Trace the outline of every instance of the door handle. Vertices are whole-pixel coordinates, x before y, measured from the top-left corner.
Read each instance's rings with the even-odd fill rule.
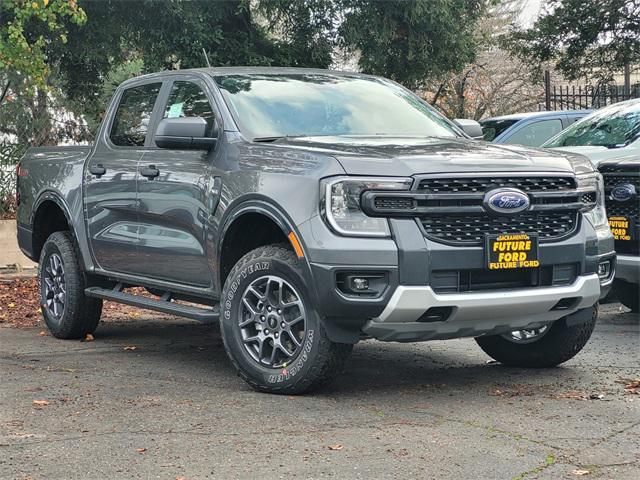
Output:
[[[159,170],[154,166],[156,165],[148,165],[150,166],[138,168],[141,175],[150,179],[152,179],[158,176],[159,176]]]
[[[94,165],[90,166],[89,170],[91,174],[99,177],[105,174],[106,172],[106,168],[101,164],[96,164],[98,165]]]

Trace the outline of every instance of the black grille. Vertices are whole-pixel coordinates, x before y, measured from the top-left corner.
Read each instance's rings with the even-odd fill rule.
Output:
[[[572,283],[578,274],[578,264],[558,264],[560,265],[547,266],[531,269],[497,270],[475,269],[449,270],[434,270],[431,274],[431,286],[436,293],[454,293],[539,287],[567,285]]]
[[[603,165],[600,169],[604,176],[605,192],[605,204],[608,217],[617,216],[623,216],[631,220],[634,228],[632,240],[615,240],[615,251],[620,254],[640,255],[640,198],[636,197],[628,201],[624,202],[616,201],[611,198],[611,192],[617,185],[626,185],[630,184],[635,186],[636,192],[640,192],[640,170],[636,167],[627,167],[621,164],[615,164],[611,165]]]
[[[606,208],[608,216],[624,216],[630,218],[638,219],[638,212],[639,208],[637,203],[633,201],[627,202],[618,202],[614,200],[607,200],[606,204]]]
[[[596,193],[586,193],[581,196],[581,202],[586,203],[595,203],[597,199],[596,197]]]
[[[415,203],[414,199],[410,198],[396,197],[381,197],[379,196],[375,198],[375,208],[382,210],[410,210],[415,208]]]
[[[482,193],[495,188],[514,187],[527,192],[562,191],[570,190],[575,188],[574,178],[570,177],[548,177],[544,176],[538,177],[509,177],[498,176],[494,177],[458,178],[425,178],[420,181],[418,187],[418,191],[433,193]]]
[[[568,235],[574,231],[577,225],[577,212],[547,211],[549,212],[527,212],[508,217],[504,216],[494,217],[486,214],[480,215],[462,215],[432,216],[421,218],[420,220],[427,236],[453,243],[463,243],[471,245],[481,244],[486,234],[506,234],[537,233],[542,241],[556,240]]]

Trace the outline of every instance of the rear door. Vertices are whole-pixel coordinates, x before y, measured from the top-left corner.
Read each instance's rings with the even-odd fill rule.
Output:
[[[139,163],[138,197],[140,212],[139,245],[139,274],[155,279],[200,287],[212,286],[212,276],[207,254],[207,223],[212,210],[213,198],[219,191],[218,180],[212,174],[214,151],[161,149],[155,147],[144,153]],[[164,90],[162,103],[158,119],[176,117],[203,117],[207,122],[209,133],[213,132],[216,115],[211,95],[206,83],[195,75],[172,75]],[[154,175],[145,177],[151,171]]]
[[[86,166],[84,189],[84,205],[88,231],[95,262],[102,269],[113,272],[136,273],[136,262],[132,260],[137,256],[138,232],[138,211],[136,195],[138,175],[137,165],[148,145],[148,130],[153,118],[156,103],[163,83],[156,81],[133,85],[119,92],[114,105],[106,118],[111,118],[111,122],[103,127],[95,149]]]

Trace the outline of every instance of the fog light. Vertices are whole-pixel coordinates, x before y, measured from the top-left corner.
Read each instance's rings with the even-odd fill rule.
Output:
[[[352,277],[352,288],[360,291],[369,289],[369,282],[367,278],[356,277]]]
[[[598,265],[598,275],[600,279],[605,279],[609,277],[611,270],[611,262],[609,261],[603,261],[605,262],[600,262]]]
[[[343,272],[336,273],[336,285],[337,289],[348,296],[361,297],[370,297],[374,298],[383,293],[388,285],[388,272]]]

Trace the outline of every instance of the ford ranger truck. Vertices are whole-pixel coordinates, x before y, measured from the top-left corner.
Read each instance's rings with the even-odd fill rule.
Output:
[[[617,265],[613,287],[613,292],[619,301],[635,313],[640,312],[640,165],[640,157],[632,156],[606,161],[600,164],[599,169],[604,178],[605,192],[605,203],[610,225],[615,241],[615,249],[617,253]]]
[[[31,148],[19,165],[18,241],[26,256],[38,262],[42,313],[53,337],[81,338],[98,327],[103,299],[218,324],[228,356],[241,377],[257,390],[285,394],[303,393],[326,384],[343,368],[355,343],[364,338],[402,342],[472,337],[487,354],[503,364],[525,367],[553,367],[575,356],[587,343],[596,322],[596,303],[612,282],[615,261],[613,241],[605,213],[602,177],[582,155],[476,142],[413,93],[384,78],[320,70],[236,67],[163,72],[128,80],[117,89],[92,146]],[[145,287],[151,295],[136,295],[130,287]]]

